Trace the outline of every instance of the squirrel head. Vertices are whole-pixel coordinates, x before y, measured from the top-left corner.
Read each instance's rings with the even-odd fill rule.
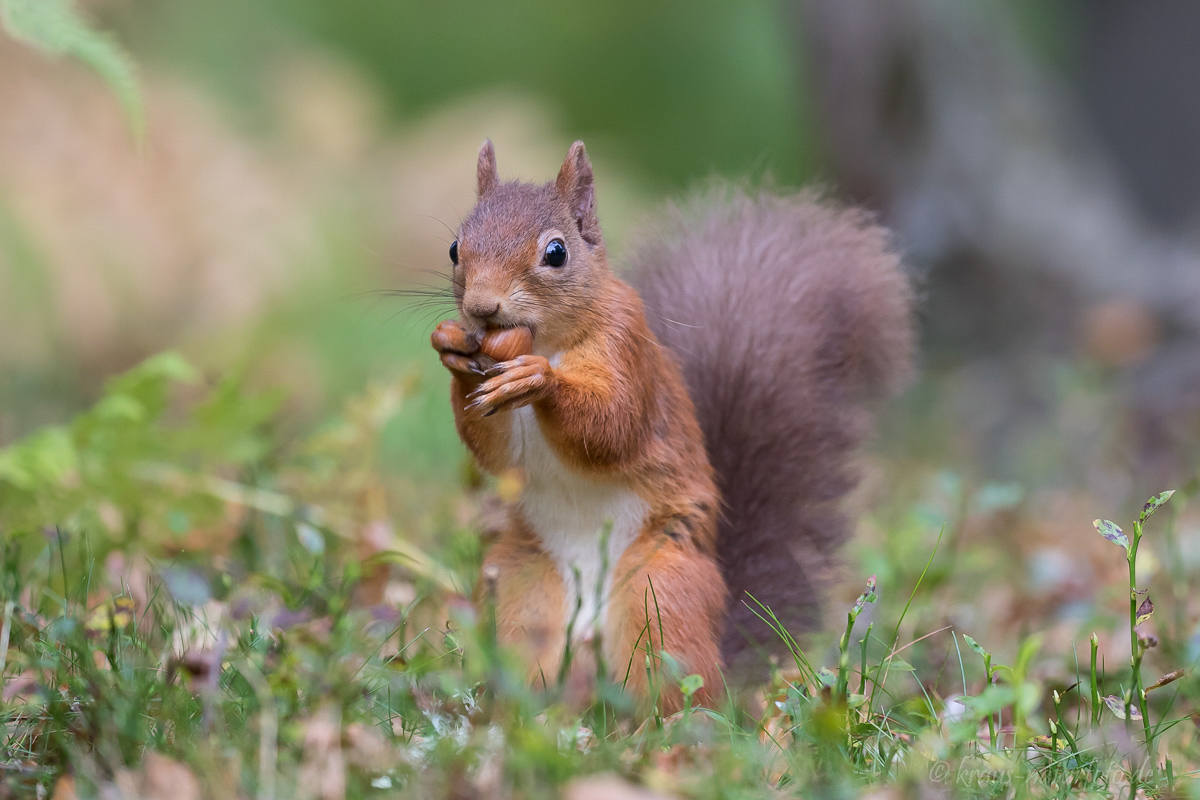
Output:
[[[479,152],[477,168],[477,203],[460,227],[450,251],[455,296],[463,322],[478,328],[530,327],[537,341],[554,349],[565,346],[587,329],[589,318],[600,313],[596,307],[611,276],[596,213],[593,173],[583,142],[573,143],[555,180],[544,185],[499,181],[493,144],[488,139]]]

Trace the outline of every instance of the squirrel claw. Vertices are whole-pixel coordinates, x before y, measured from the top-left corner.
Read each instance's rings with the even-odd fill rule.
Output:
[[[473,402],[467,404],[464,408],[465,411],[475,411],[484,408],[486,405],[485,398],[481,396],[475,398]],[[482,417],[490,417],[501,409],[497,406],[492,406],[481,414]]]

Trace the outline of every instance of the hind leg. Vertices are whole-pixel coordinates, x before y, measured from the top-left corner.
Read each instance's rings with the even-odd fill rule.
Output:
[[[611,676],[645,706],[653,702],[652,691],[657,691],[660,709],[667,714],[681,709],[684,700],[676,677],[664,673],[663,651],[679,662],[683,675],[700,674],[705,686],[695,697],[695,702],[709,706],[724,694],[719,648],[725,604],[725,586],[715,561],[686,542],[675,540],[665,534],[643,534],[619,559],[613,573],[613,586],[605,621],[604,650]]]
[[[534,537],[518,525],[511,525],[490,547],[485,557],[480,588],[485,595],[490,592],[495,606],[498,639],[502,644],[516,649],[525,660],[530,683],[543,688],[553,686],[557,680],[565,645],[566,603],[565,587],[554,563],[540,547]]]

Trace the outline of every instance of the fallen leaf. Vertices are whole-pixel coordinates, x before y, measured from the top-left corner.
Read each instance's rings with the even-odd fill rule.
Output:
[[[347,763],[364,770],[382,771],[394,764],[395,757],[377,729],[355,721],[347,726],[342,734],[342,745]]]
[[[175,759],[153,752],[149,752],[138,769],[123,768],[116,771],[110,783],[99,787],[98,797],[118,800],[199,800],[202,796],[200,783],[188,767]]]
[[[75,780],[73,776],[69,775],[64,775],[56,783],[52,794],[50,800],[77,800],[78,796],[75,786]]]
[[[168,668],[168,675],[185,674],[194,685],[205,686],[215,690],[222,670],[223,647],[216,647],[211,649],[201,650],[197,649],[189,650],[178,656],[171,659]]]
[[[671,796],[645,789],[614,775],[593,775],[571,781],[566,787],[563,794],[564,800],[670,800]]]
[[[89,613],[84,624],[85,632],[92,637],[106,636],[110,631],[126,628],[135,621],[135,608],[133,598],[122,596],[100,604]]]
[[[140,771],[140,788],[142,800],[198,800],[201,796],[201,787],[196,777],[187,766],[176,760],[151,751],[146,757]]]
[[[208,579],[199,569],[176,565],[172,565],[163,570],[161,576],[164,585],[175,600],[184,605],[197,606],[202,606],[208,602],[212,595]]]
[[[39,692],[39,674],[28,670],[8,678],[0,694],[0,699],[11,706],[21,706],[35,701]]]
[[[341,745],[340,713],[333,705],[325,705],[303,723],[304,735],[303,755],[297,778],[298,797],[320,800],[344,800],[346,789],[345,758]]]

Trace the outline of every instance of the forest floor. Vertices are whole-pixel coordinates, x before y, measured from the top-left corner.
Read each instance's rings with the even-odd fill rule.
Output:
[[[639,717],[619,686],[599,685],[591,708],[570,710],[556,688],[533,692],[520,677],[511,654],[497,648],[486,615],[467,602],[479,560],[478,515],[511,488],[483,482],[469,470],[431,499],[399,501],[380,462],[386,427],[406,411],[406,382],[375,386],[347,400],[343,413],[307,436],[280,429],[278,398],[252,394],[230,379],[199,388],[197,371],[177,355],[166,353],[111,381],[103,398],[69,424],[43,428],[0,452],[3,720],[2,797],[93,797],[669,797],[856,796],[869,793],[969,796],[1191,796],[1197,766],[1197,637],[1186,544],[1188,489],[1129,509],[1115,524],[1092,524],[1080,497],[1062,492],[1026,495],[1011,485],[968,488],[955,476],[877,457],[864,495],[877,497],[846,557],[845,579],[829,591],[829,632],[794,641],[770,681],[722,707]],[[657,653],[646,653],[659,679],[698,688]]]

